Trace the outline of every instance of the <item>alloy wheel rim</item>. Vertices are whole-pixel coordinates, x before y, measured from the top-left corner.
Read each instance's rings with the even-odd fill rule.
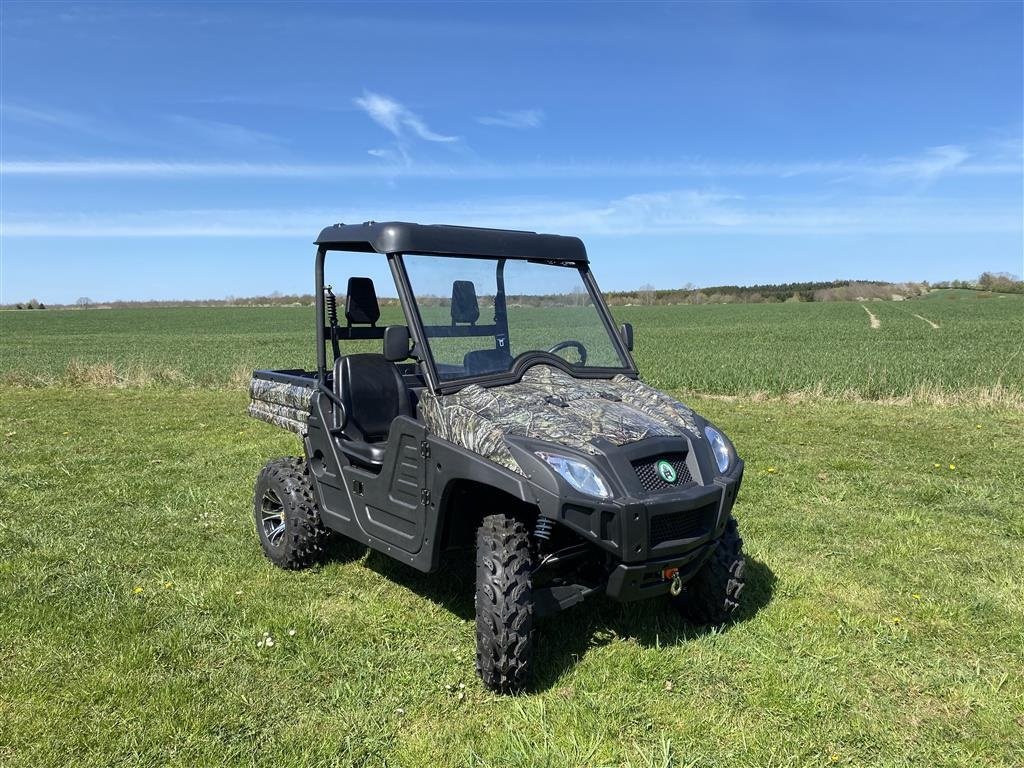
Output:
[[[284,505],[274,490],[269,488],[264,491],[260,504],[261,524],[264,535],[271,546],[277,547],[284,538],[285,526]]]

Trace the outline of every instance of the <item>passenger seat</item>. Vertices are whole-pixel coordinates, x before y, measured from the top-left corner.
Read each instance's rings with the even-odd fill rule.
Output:
[[[339,436],[341,450],[355,463],[372,470],[379,470],[382,465],[391,424],[397,416],[412,416],[410,393],[398,368],[381,354],[360,353],[342,356],[335,361],[333,373],[335,392],[345,408],[347,421]],[[346,295],[345,315],[349,325],[369,325],[374,328],[381,315],[373,282],[370,278],[354,277],[349,279]]]

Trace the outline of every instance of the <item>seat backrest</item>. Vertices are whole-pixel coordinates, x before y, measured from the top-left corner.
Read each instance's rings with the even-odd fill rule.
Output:
[[[474,282],[465,280],[455,280],[453,284],[451,306],[451,313],[452,325],[459,323],[475,324],[479,318],[480,312]]]
[[[349,325],[369,325],[374,326],[380,317],[380,308],[372,279],[365,277],[352,277],[348,279],[345,303],[345,316]]]
[[[507,371],[511,364],[511,359],[507,350],[503,349],[473,350],[464,356],[463,365],[467,375],[480,375],[488,373],[503,372]]]
[[[351,354],[336,359],[334,367],[334,381],[336,393],[345,407],[348,421],[343,431],[349,439],[370,442],[378,442],[387,438],[392,421],[398,416],[410,416],[412,412],[409,391],[396,365],[379,354]]]

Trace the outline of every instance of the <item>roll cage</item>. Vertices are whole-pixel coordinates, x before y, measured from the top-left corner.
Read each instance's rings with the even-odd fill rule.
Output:
[[[323,230],[316,241],[315,278],[315,298],[318,389],[335,399],[328,385],[327,343],[331,342],[337,358],[339,340],[385,339],[385,327],[329,324],[326,314],[324,267],[328,251],[379,253],[386,257],[397,289],[412,342],[410,356],[418,361],[427,387],[434,393],[447,394],[473,384],[492,386],[518,381],[527,369],[539,362],[559,368],[577,378],[608,378],[621,374],[635,378],[639,374],[627,345],[615,327],[613,319],[590,269],[584,246],[578,238],[519,231],[393,222],[384,223],[369,222],[359,225],[334,225]],[[525,353],[516,359],[510,370],[442,381],[427,338],[426,330],[402,259],[405,253],[443,257],[484,258],[496,260],[496,291],[493,322],[489,324],[443,328],[429,326],[434,335],[484,336],[508,334],[503,271],[508,259],[553,263],[577,268],[611,339],[625,367],[573,367],[556,355],[538,351]]]

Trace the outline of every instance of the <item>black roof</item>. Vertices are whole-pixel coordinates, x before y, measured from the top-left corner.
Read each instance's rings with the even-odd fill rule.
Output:
[[[353,225],[337,224],[323,229],[317,239],[316,244],[330,250],[388,253],[406,252],[445,255],[459,255],[588,262],[586,251],[580,238],[523,231],[443,225],[427,225],[404,222],[367,222]]]

